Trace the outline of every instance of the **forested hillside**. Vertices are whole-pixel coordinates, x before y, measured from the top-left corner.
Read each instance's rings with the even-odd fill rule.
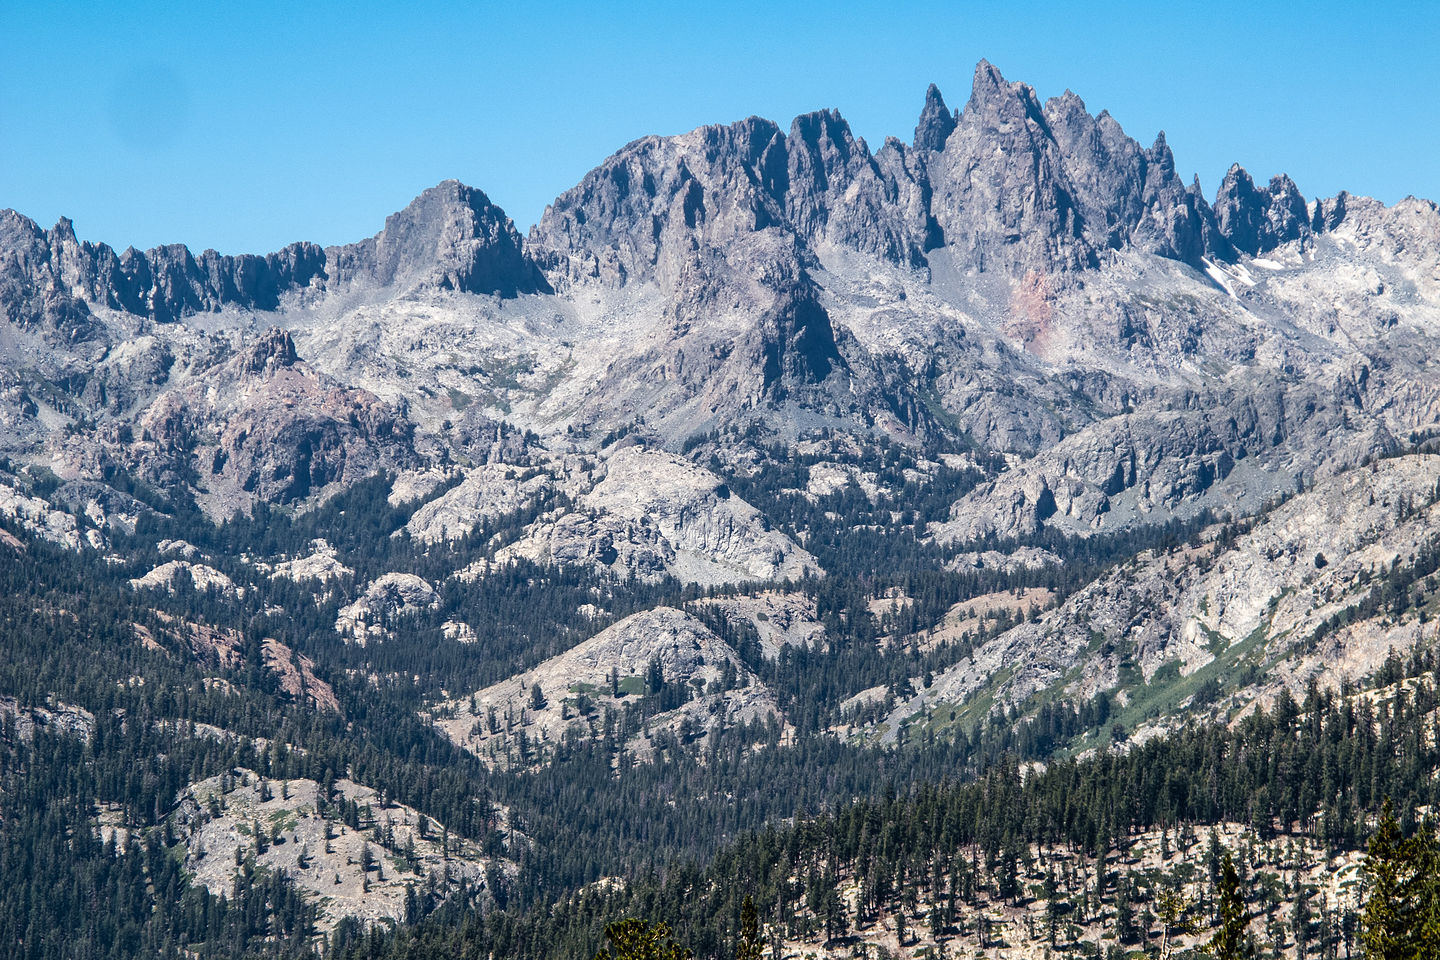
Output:
[[[1219,956],[1399,957],[1433,906],[1440,538],[1440,207],[1412,197],[1391,206],[1345,193],[1307,200],[1293,181],[1230,169],[1212,201],[1182,180],[1163,134],[1147,148],[1071,92],[1047,101],[982,60],[962,110],[929,88],[912,139],[871,148],[834,109],[638,138],[599,162],[524,235],[483,192],[450,179],[423,192],[368,239],[254,255],[122,250],[0,210],[0,955],[38,960],[589,957],[609,941],[612,960],[674,960],[687,948],[704,960],[1187,955],[1213,939]]]

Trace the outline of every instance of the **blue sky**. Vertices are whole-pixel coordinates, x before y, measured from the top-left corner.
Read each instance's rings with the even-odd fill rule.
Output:
[[[1241,162],[1258,180],[1287,171],[1308,198],[1347,189],[1393,202],[1410,193],[1440,200],[1440,3],[999,3],[405,3],[55,3],[0,0],[0,201],[47,225],[69,215],[82,238],[140,247],[173,241],[230,252],[264,252],[301,238],[327,244],[367,237],[423,188],[452,176],[483,189],[524,228],[592,166],[631,139],[759,114],[786,125],[796,113],[836,106],[875,149],[888,133],[909,140],[927,82],[937,82],[952,108],[964,105],[975,61],[984,57],[1046,98],[1073,88],[1094,112],[1107,108],[1144,145],[1163,127],[1183,176],[1197,172],[1209,196],[1232,161]]]

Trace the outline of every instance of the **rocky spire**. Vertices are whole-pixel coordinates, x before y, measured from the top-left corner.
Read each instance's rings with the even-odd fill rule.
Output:
[[[240,371],[251,374],[262,374],[280,368],[292,366],[298,361],[298,355],[290,332],[272,326],[265,334],[245,348],[237,359]]]
[[[1267,192],[1270,199],[1270,205],[1266,215],[1267,227],[1265,240],[1269,248],[1300,238],[1310,232],[1308,204],[1292,180],[1285,173],[1271,179]]]
[[[1218,189],[1214,209],[1218,230],[1238,251],[1254,256],[1310,234],[1311,228],[1308,206],[1293,182],[1285,175],[1274,177],[1267,188],[1257,187],[1247,171],[1238,164],[1233,164]]]
[[[1316,199],[1312,221],[1312,231],[1316,233],[1328,232],[1335,229],[1345,218],[1350,197],[1347,191],[1342,191],[1334,197],[1328,200]]]
[[[1008,82],[993,65],[983,60],[976,67],[970,97],[942,151],[925,165],[932,190],[932,214],[950,249],[972,269],[1021,274],[1032,271],[1045,273],[1093,265],[1097,259],[1085,236],[1083,215],[1065,171],[1063,154],[1031,86]]]
[[[937,86],[932,82],[927,90],[923,107],[914,134],[913,147],[918,151],[939,151],[943,149],[945,142],[955,128],[958,117],[949,110]]]

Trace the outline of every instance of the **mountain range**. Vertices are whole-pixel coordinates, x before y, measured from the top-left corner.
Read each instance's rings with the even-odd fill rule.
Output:
[[[1283,173],[1261,183],[1236,164],[1211,200],[1181,178],[1163,132],[1146,148],[1071,92],[1046,101],[982,60],[961,110],[929,87],[912,137],[871,148],[834,109],[797,116],[786,129],[760,117],[627,143],[554,201],[525,237],[481,190],[450,180],[425,191],[369,238],[338,247],[299,242],[263,256],[113,247],[0,210],[0,557],[85,574],[114,611],[72,629],[123,644],[125,674],[73,677],[57,666],[0,675],[0,714],[93,737],[110,709],[145,710],[169,736],[249,745],[236,763],[198,762],[184,783],[97,818],[95,830],[173,833],[192,881],[220,894],[248,849],[306,889],[324,925],[413,918],[417,902],[356,866],[363,823],[406,870],[431,871],[434,900],[528,884],[534,898],[637,868],[624,846],[646,834],[645,856],[706,855],[737,830],[863,794],[878,774],[805,778],[877,758],[892,780],[917,780],[937,741],[961,765],[982,730],[1020,730],[1062,702],[1092,717],[1029,761],[1129,749],[1197,723],[1227,723],[1315,688],[1350,694],[1390,662],[1434,645],[1440,481],[1440,208],[1426,199],[1306,198]],[[642,825],[718,815],[713,792],[638,811],[618,835],[595,828],[592,863],[557,865],[578,838],[553,807],[565,774],[594,761],[673,784],[738,736],[737,768],[786,755],[774,795],[703,840]],[[262,809],[287,822],[258,758],[274,747],[340,758],[325,724],[343,724],[377,753],[293,777],[305,802],[284,854],[244,826]],[[63,621],[62,574],[10,601]],[[418,757],[470,785],[407,794]],[[481,815],[456,800],[468,788],[494,799]],[[393,815],[350,816],[360,797]]]

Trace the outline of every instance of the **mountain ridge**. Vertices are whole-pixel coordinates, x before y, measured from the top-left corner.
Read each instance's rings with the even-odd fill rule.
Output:
[[[49,843],[43,889],[74,890],[66,871],[131,870],[135,924],[202,957],[226,957],[220,928],[305,941],[317,926],[354,945],[365,923],[409,924],[430,911],[502,923],[586,889],[621,890],[652,865],[709,858],[740,833],[949,775],[964,778],[1106,766],[1203,735],[1226,745],[1237,728],[1301,729],[1294,701],[1348,706],[1407,677],[1428,698],[1440,611],[1440,209],[1426,200],[1305,199],[1292,181],[1231,170],[1210,202],[1181,180],[1163,132],[1146,147],[1070,91],[1046,101],[982,61],[961,110],[927,88],[912,138],[870,147],[834,109],[637,139],[599,162],[523,236],[483,192],[452,180],[428,189],[363,241],[245,258],[170,246],[123,252],[0,214],[0,598],[0,700],[0,844],[16,822],[64,825],[22,840]],[[808,904],[781,949],[805,953],[833,904]],[[13,816],[11,782],[54,805],[44,817]],[[1370,797],[1327,819],[1354,847]],[[1263,791],[1225,808],[1274,832]],[[155,933],[164,899],[176,890],[189,930]],[[1130,901],[1100,889],[1085,940]],[[897,912],[894,939],[868,928],[906,960],[920,957]],[[0,892],[0,926],[32,908]],[[1018,937],[1034,917],[1014,903],[1004,927]],[[957,942],[937,910],[930,944]],[[1086,845],[1125,821],[1101,815]]]
[[[560,222],[572,204],[601,202],[601,212],[617,213],[594,196],[607,169],[666,144],[695,141],[743,160],[726,183],[747,212],[739,228],[757,231],[783,223],[810,242],[829,237],[900,263],[923,267],[927,251],[961,240],[966,230],[1046,238],[1045,261],[1072,269],[1095,266],[1097,251],[1129,245],[1198,267],[1205,256],[1230,261],[1242,253],[1257,256],[1283,243],[1334,229],[1345,216],[1350,194],[1307,202],[1284,172],[1260,188],[1239,163],[1231,166],[1210,203],[1179,180],[1163,130],[1148,149],[1129,138],[1106,110],[1092,116],[1071,90],[1041,103],[1031,86],[1008,82],[993,65],[980,61],[965,108],[950,112],[938,87],[931,83],[909,147],[892,137],[873,155],[835,109],[797,115],[786,135],[774,122],[755,117],[727,125],[707,125],[673,137],[644,137],[628,144],[551,203],[525,239],[482,191],[451,179],[425,190],[369,239],[322,248],[302,240],[267,254],[196,253],[179,243],[117,253],[106,243],[77,240],[72,221],[63,217],[48,231],[13,209],[0,210],[0,247],[7,255],[10,280],[48,287],[43,308],[60,323],[77,300],[167,322],[229,306],[268,312],[278,309],[282,297],[315,284],[327,290],[361,281],[384,286],[406,281],[507,297],[550,289],[537,264],[563,275],[572,270],[559,262],[582,228]],[[989,171],[982,179],[1019,183],[1026,196],[992,223],[973,207],[1016,202],[995,195],[973,196],[955,180],[987,173],[976,148],[945,150],[958,129],[963,141],[971,127],[1010,138],[1002,153],[1030,157],[1038,175],[1028,184],[1011,169]],[[684,160],[677,163],[671,185],[680,223],[693,232],[704,211],[704,191]],[[623,257],[606,269],[583,245],[569,253],[587,258],[589,275],[645,276]],[[1034,268],[1037,255],[1025,250],[990,260],[990,268]],[[973,242],[963,258],[983,272],[985,252]],[[653,170],[627,170],[622,182],[651,182]],[[909,209],[897,221],[883,215],[881,201]],[[834,182],[861,197],[834,196]]]

